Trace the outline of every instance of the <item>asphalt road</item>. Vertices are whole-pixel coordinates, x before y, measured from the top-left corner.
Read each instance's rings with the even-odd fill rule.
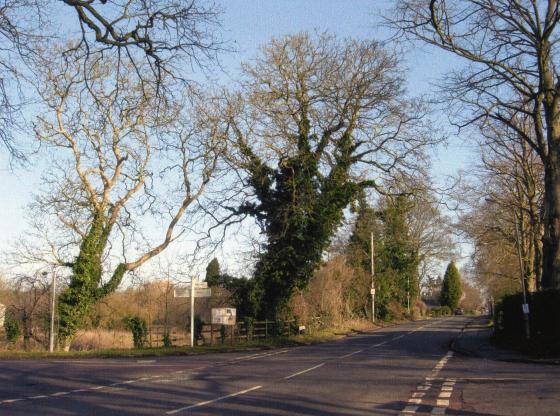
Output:
[[[0,415],[286,415],[384,415],[407,414],[506,415],[560,415],[560,366],[505,363],[458,356],[449,351],[450,341],[457,336],[469,318],[455,317],[447,319],[416,322],[349,337],[339,341],[318,345],[251,353],[219,354],[148,359],[0,361]]]

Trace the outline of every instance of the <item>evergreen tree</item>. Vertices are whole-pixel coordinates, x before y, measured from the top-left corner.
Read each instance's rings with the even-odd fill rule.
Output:
[[[409,227],[407,221],[407,213],[411,206],[406,196],[398,196],[397,198],[384,200],[377,210],[364,206],[360,207],[358,215],[350,241],[350,261],[355,266],[360,267],[369,272],[370,266],[371,232],[374,232],[375,258],[376,313],[381,318],[391,318],[388,306],[392,301],[396,301],[404,308],[407,304],[407,294],[412,302],[418,293],[418,255],[409,237]]]
[[[449,263],[444,276],[442,288],[440,296],[440,301],[441,305],[450,307],[451,309],[455,309],[459,304],[462,295],[461,280],[459,272],[455,265],[453,261]]]
[[[217,286],[220,284],[221,271],[219,262],[217,258],[213,258],[208,264],[206,270],[206,275],[205,279],[210,287]]]

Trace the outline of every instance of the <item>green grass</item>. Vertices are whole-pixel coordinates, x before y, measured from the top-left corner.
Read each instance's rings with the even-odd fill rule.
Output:
[[[309,333],[287,337],[282,337],[238,343],[231,345],[228,342],[209,346],[183,347],[128,349],[117,349],[74,351],[67,352],[59,351],[52,353],[44,351],[23,351],[19,350],[5,351],[0,351],[0,359],[54,359],[99,358],[128,358],[174,356],[191,355],[210,353],[220,353],[244,351],[256,351],[291,346],[318,344],[335,340],[353,334],[363,333],[363,331],[394,324],[380,322],[375,326],[368,322],[361,321],[341,327],[323,329]]]

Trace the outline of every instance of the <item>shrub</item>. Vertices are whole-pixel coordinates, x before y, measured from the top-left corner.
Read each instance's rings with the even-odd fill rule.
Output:
[[[166,348],[172,347],[172,342],[170,336],[169,328],[165,328],[163,336],[163,346]]]
[[[247,340],[249,341],[252,340],[253,336],[254,328],[254,319],[250,317],[245,317],[244,321],[246,329],[247,336]]]
[[[200,340],[204,339],[202,334],[203,330],[203,326],[204,324],[202,320],[199,315],[195,315],[194,322],[194,340],[195,344]]]
[[[506,296],[496,305],[495,330],[496,338],[510,346],[541,354],[560,353],[560,307],[560,290],[551,290],[528,294],[527,301],[529,305],[529,318],[531,338],[528,342],[525,337],[524,323],[522,309],[523,298],[521,293]]]
[[[143,348],[147,340],[147,336],[148,334],[146,322],[145,320],[137,316],[129,316],[124,319],[124,323],[127,329],[128,329],[132,332],[133,338],[134,348]]]
[[[445,316],[449,316],[452,315],[452,309],[445,305],[444,306],[436,307],[431,309],[431,315],[435,317]]]
[[[11,344],[14,344],[18,339],[21,333],[18,321],[10,315],[6,315],[4,322],[4,327],[6,336],[6,340]]]

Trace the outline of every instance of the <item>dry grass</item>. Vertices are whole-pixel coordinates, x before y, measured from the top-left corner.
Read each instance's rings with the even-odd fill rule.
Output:
[[[71,345],[71,350],[80,351],[95,350],[118,349],[122,349],[133,348],[133,343],[132,334],[128,331],[115,331],[99,329],[94,330],[80,330]]]

